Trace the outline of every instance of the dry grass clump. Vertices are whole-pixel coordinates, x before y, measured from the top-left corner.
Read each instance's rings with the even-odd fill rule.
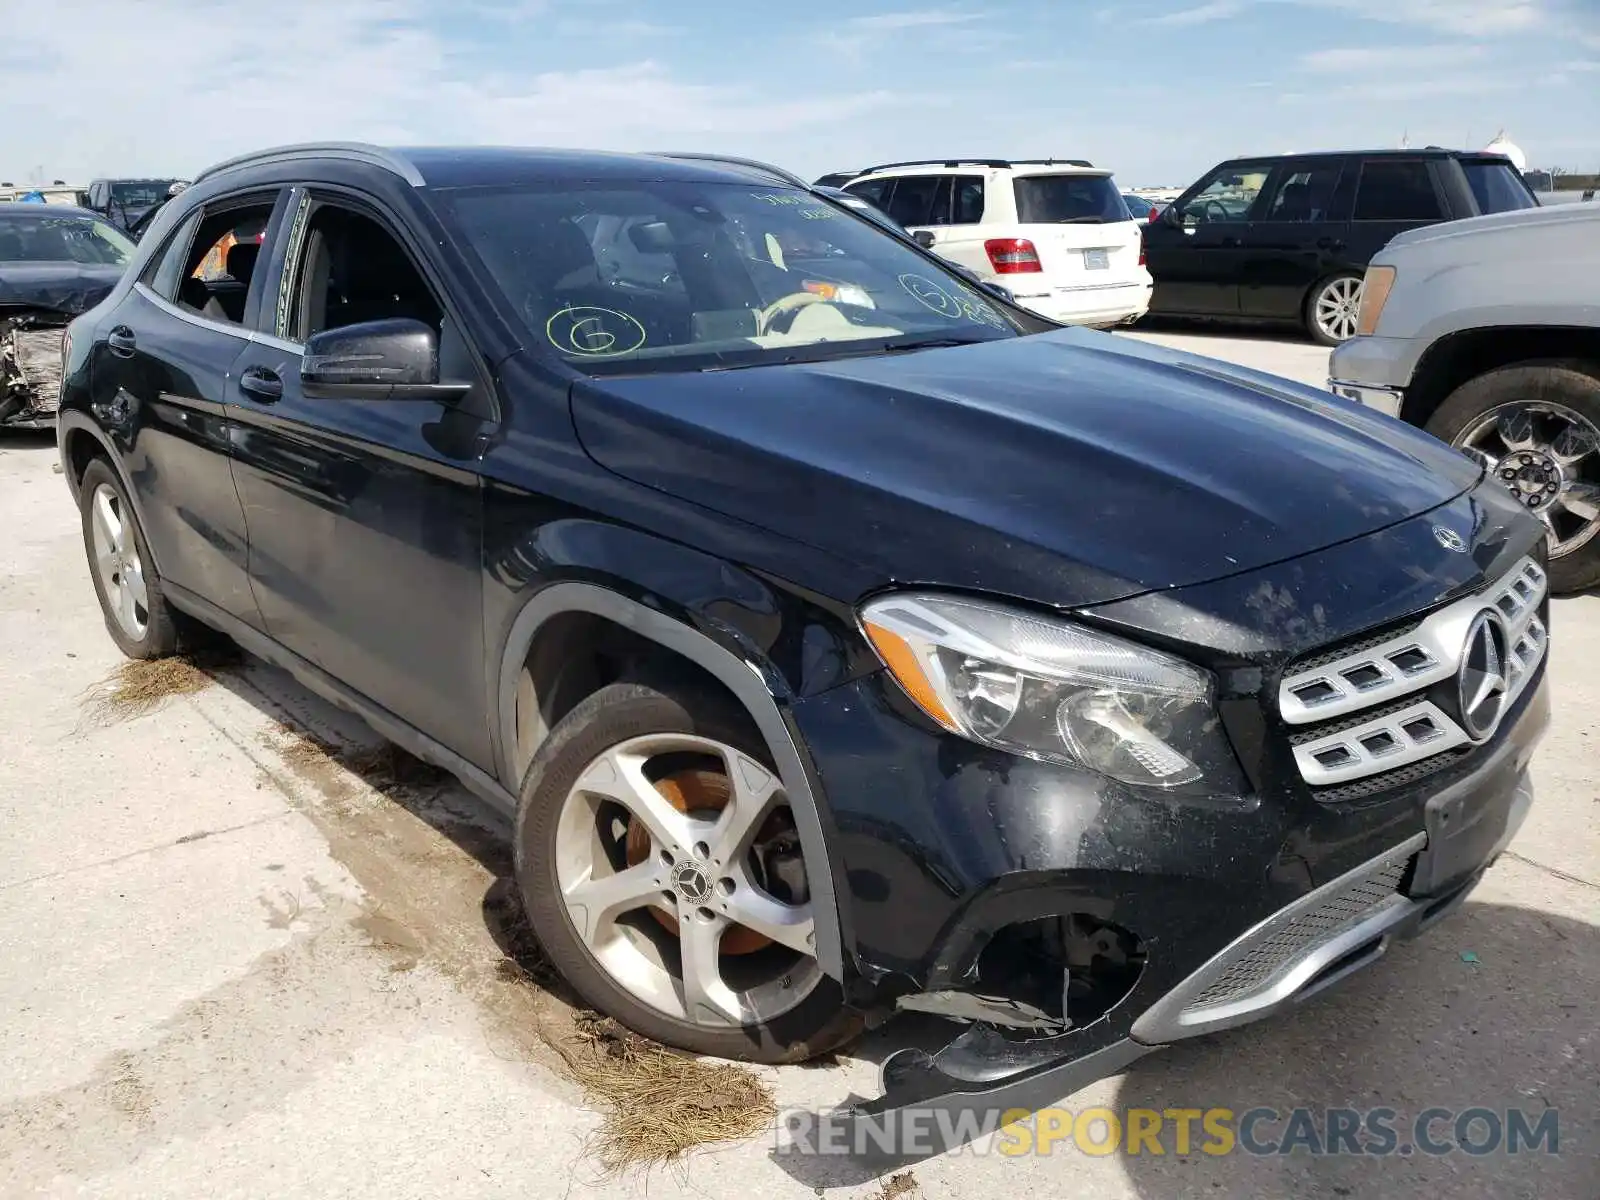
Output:
[[[552,1039],[550,1045],[562,1057],[570,1074],[602,1112],[603,1122],[590,1149],[605,1171],[614,1175],[630,1168],[673,1162],[692,1150],[713,1143],[755,1137],[770,1125],[776,1112],[770,1088],[748,1070],[732,1063],[704,1061],[683,1055],[626,1030],[609,1019],[592,1013],[579,1013],[575,1019],[574,1034],[570,1039]]]
[[[211,686],[215,679],[205,665],[189,657],[179,656],[152,660],[128,660],[119,665],[104,679],[87,690],[83,699],[84,717],[91,725],[104,726],[146,715],[154,711],[171,697],[196,694]]]

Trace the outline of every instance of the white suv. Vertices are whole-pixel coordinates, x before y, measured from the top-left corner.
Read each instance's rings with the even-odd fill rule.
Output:
[[[1018,303],[1050,319],[1066,323],[1108,326],[1132,322],[1145,314],[1151,299],[1152,279],[1145,266],[1141,225],[1130,216],[1110,173],[1081,160],[938,160],[887,164],[860,173],[842,186],[890,215],[940,255],[1008,288]]]

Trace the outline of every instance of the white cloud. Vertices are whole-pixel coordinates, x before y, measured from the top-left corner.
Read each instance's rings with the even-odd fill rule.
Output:
[[[1531,31],[1544,25],[1551,16],[1550,0],[1297,0],[1315,7],[1340,11],[1365,19],[1420,27],[1448,33],[1479,37]]]
[[[1213,0],[1211,2],[1148,17],[1142,18],[1140,23],[1160,27],[1188,27],[1231,18],[1241,14],[1249,5],[1248,0]]]
[[[887,13],[850,18],[842,23],[845,29],[867,33],[889,33],[908,29],[937,27],[968,23],[979,19],[982,14],[937,9]]]
[[[1429,71],[1448,71],[1484,59],[1488,53],[1485,46],[1469,43],[1448,43],[1428,46],[1386,46],[1327,48],[1307,53],[1298,60],[1302,69],[1316,72],[1338,74],[1381,74],[1399,76],[1412,76]]]
[[[0,122],[0,176],[13,179],[41,166],[46,177],[79,178],[124,171],[191,174],[216,160],[265,145],[340,139],[396,144],[444,142],[574,145],[602,148],[691,147],[775,136],[860,115],[889,99],[880,90],[775,100],[757,89],[725,82],[691,83],[650,59],[538,71],[483,66],[481,53],[446,39],[430,21],[425,0],[276,0],[271,4],[213,4],[203,0],[142,0],[133,21],[119,0],[78,0],[49,7],[28,4],[7,11],[7,39],[0,53],[7,96],[5,119]],[[492,16],[517,20],[527,8],[499,4]]]

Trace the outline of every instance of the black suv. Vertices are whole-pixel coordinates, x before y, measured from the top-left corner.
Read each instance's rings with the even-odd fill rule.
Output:
[[[1154,281],[1150,314],[1300,323],[1321,344],[1336,345],[1356,335],[1364,271],[1371,258],[1399,232],[1443,221],[1537,206],[1537,200],[1513,165],[1503,156],[1434,149],[1329,153],[1229,160],[1201,178],[1144,229],[1147,264]]]
[[[972,1022],[936,1057],[905,1050],[885,1066],[886,1105],[1043,1103],[1164,1043],[1264,1016],[1345,974],[1460,901],[1517,827],[1529,801],[1528,760],[1547,722],[1544,532],[1479,466],[1432,438],[1320,391],[1131,340],[1047,325],[972,286],[927,252],[779,173],[736,163],[573,152],[328,146],[265,152],[213,168],[163,210],[113,295],[70,327],[60,448],[109,634],[128,656],[168,655],[209,626],[292,673],[515,817],[516,879],[548,955],[589,1003],[662,1042],[722,1056],[792,1062],[841,1043],[864,1015],[918,1009]],[[228,277],[208,284],[202,265],[227,241]]]

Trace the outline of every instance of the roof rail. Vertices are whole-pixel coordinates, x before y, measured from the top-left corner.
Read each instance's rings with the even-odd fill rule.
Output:
[[[1057,165],[1092,168],[1093,164],[1086,160],[1046,158],[1020,159],[971,158],[913,160],[887,163],[868,168],[860,172],[862,176],[892,169],[921,166],[939,166],[949,168],[968,166],[980,166],[1003,169],[1016,165]]]
[[[700,152],[650,152],[650,156],[687,161],[699,161],[732,165],[760,171],[794,186],[810,190],[811,184],[794,174],[776,166],[757,160],[734,156]]]
[[[374,145],[350,142],[296,144],[265,149],[223,161],[208,168],[194,178],[194,184],[223,172],[247,166],[257,166],[304,159],[338,159],[376,166],[398,175],[413,187],[423,187],[426,181],[413,163],[395,151]]]

